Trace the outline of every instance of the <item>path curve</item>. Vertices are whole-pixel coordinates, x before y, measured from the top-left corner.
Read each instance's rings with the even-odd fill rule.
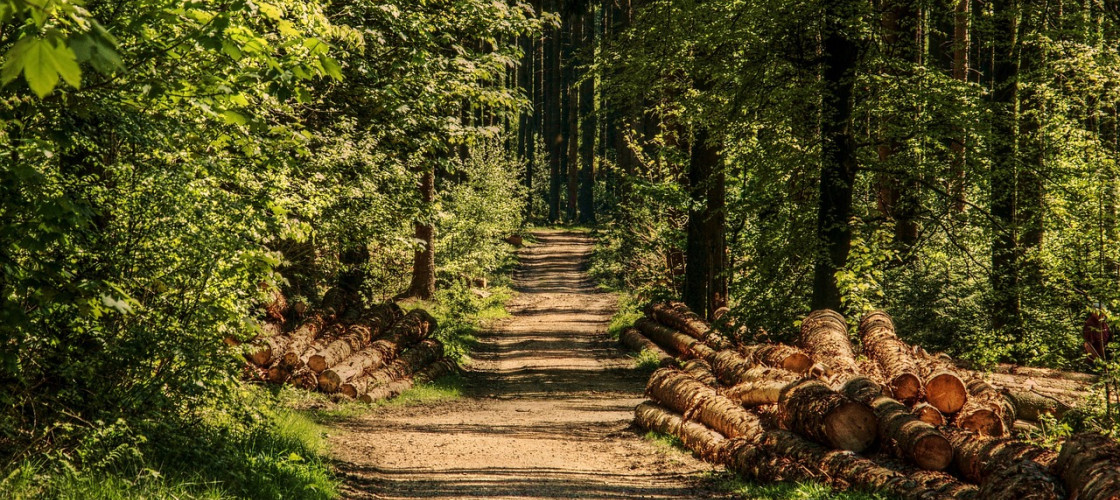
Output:
[[[349,498],[702,498],[713,497],[707,476],[712,466],[680,453],[668,452],[641,438],[630,426],[634,406],[643,401],[644,377],[606,335],[606,325],[615,309],[615,296],[598,291],[585,272],[593,241],[582,232],[536,232],[538,243],[521,250],[521,267],[514,277],[519,294],[508,307],[513,316],[492,327],[483,337],[466,376],[467,396],[454,401],[419,406],[382,408],[341,424],[331,435],[333,453],[345,481],[343,492]]]

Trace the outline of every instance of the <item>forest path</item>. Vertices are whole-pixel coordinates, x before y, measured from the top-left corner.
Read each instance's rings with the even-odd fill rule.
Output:
[[[349,498],[707,498],[724,495],[712,491],[705,473],[713,467],[686,455],[663,450],[630,429],[634,406],[643,401],[645,375],[632,367],[633,363],[606,334],[606,326],[615,308],[615,296],[597,290],[585,271],[593,241],[585,234],[568,231],[543,231],[535,234],[539,242],[522,250],[515,283],[520,293],[508,307],[513,316],[494,325],[480,338],[481,344],[466,375],[465,396],[453,401],[406,407],[385,407],[339,425],[331,435],[333,454],[345,481],[342,492]]]

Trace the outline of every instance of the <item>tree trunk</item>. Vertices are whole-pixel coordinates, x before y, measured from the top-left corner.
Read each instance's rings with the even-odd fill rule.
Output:
[[[573,223],[576,219],[579,157],[578,159],[578,104],[579,96],[576,80],[577,75],[575,58],[576,46],[582,34],[582,16],[573,10],[565,15],[567,26],[564,30],[562,62],[562,113],[561,117],[562,141],[560,149],[561,159],[561,171],[566,183],[566,203],[565,220]]]
[[[715,311],[726,304],[727,287],[725,273],[725,175],[723,171],[719,146],[713,142],[706,128],[697,126],[691,149],[689,171],[689,191],[692,202],[688,220],[685,264],[684,303],[699,316],[710,320]]]
[[[544,74],[545,90],[545,109],[543,113],[544,119],[545,141],[549,158],[549,210],[548,221],[554,223],[560,220],[561,163],[564,149],[563,127],[562,118],[564,108],[562,98],[563,88],[562,84],[563,76],[561,58],[561,50],[562,28],[550,28],[546,34],[544,46],[546,61]],[[548,0],[550,11],[556,12],[560,4],[558,0]]]
[[[422,243],[422,247],[415,250],[411,285],[406,293],[407,297],[429,300],[434,296],[435,286],[434,226],[431,220],[435,194],[434,175],[434,165],[426,166],[421,174],[420,187],[421,200],[425,209],[421,220],[414,221],[415,239]]]
[[[369,390],[409,376],[434,362],[443,356],[443,346],[439,341],[432,339],[426,339],[404,351],[397,359],[380,369],[367,373],[341,385],[340,392],[350,398],[355,398],[362,394],[367,394]]]
[[[724,392],[727,397],[744,405],[753,405],[777,403],[781,406],[785,425],[792,430],[818,442],[838,448],[859,452],[873,444],[876,434],[876,419],[874,413],[867,407],[846,398],[815,379],[803,378],[785,370],[751,365],[733,351],[725,350],[716,354],[711,362],[713,371],[719,380],[732,387]]]
[[[906,459],[926,470],[944,470],[952,462],[953,448],[947,439],[932,425],[924,422],[912,413],[910,409],[898,401],[882,395],[882,387],[865,377],[859,377],[848,382],[840,392],[848,398],[871,407],[878,419],[878,430],[880,439],[889,440],[897,445]]]
[[[981,491],[999,493],[996,498],[1017,499],[1048,499],[1065,498],[1059,480],[1049,472],[1055,460],[1055,453],[1040,447],[1014,440],[989,438],[952,427],[944,427],[944,431],[954,447],[954,465],[964,478],[981,484]]]
[[[993,329],[1014,341],[1023,337],[1019,285],[1020,262],[1016,231],[1016,173],[1019,99],[1017,82],[1019,73],[1018,44],[1018,16],[1017,3],[1010,0],[999,0],[992,3],[994,56],[991,101],[992,123],[990,185],[991,192],[990,213],[996,223],[992,229],[991,261],[992,313]]]
[[[371,403],[397,396],[410,389],[416,384],[433,381],[445,375],[453,372],[457,369],[454,363],[447,359],[442,359],[431,364],[410,377],[394,381],[370,390],[359,396],[359,400],[366,403]]]
[[[594,162],[597,127],[595,113],[595,83],[593,75],[585,74],[580,87],[579,108],[581,137],[579,150],[581,167],[579,173],[578,207],[579,211],[578,221],[582,224],[594,224],[596,220],[595,212],[594,189],[596,179]],[[595,52],[595,9],[592,7],[582,15],[587,18],[583,21],[582,47],[585,63],[592,60]]]
[[[839,313],[828,309],[812,311],[802,322],[798,344],[810,357],[814,362],[826,367],[826,376],[834,378],[845,378],[853,376],[860,376],[862,372],[855,360],[855,356],[847,332],[847,324]]]
[[[681,358],[693,358],[705,360],[709,359],[715,352],[701,341],[677,331],[670,327],[658,324],[649,318],[644,317],[634,323],[634,326],[662,348],[673,352]]]
[[[649,351],[658,358],[659,366],[668,366],[676,363],[675,358],[667,353],[655,343],[640,333],[640,331],[631,327],[623,330],[620,334],[620,340],[625,346],[638,353]]]
[[[750,441],[757,440],[762,428],[762,424],[757,417],[732,400],[717,394],[715,390],[681,371],[669,368],[662,368],[653,373],[647,384],[646,393],[653,399],[668,408],[684,414],[689,415],[729,438],[747,437]]]
[[[1010,400],[1002,393],[979,378],[973,378],[966,384],[970,395],[967,401],[956,416],[954,423],[958,427],[972,431],[985,436],[1004,436],[1010,434],[1016,417],[1014,407]]]
[[[971,0],[956,0],[954,19],[953,56],[952,76],[955,81],[968,82],[971,18]],[[954,212],[962,213],[966,206],[967,173],[966,166],[967,157],[966,150],[968,134],[966,128],[958,126],[954,130],[954,137],[951,142],[950,146],[952,154],[951,167],[951,184],[950,191],[953,201]]]
[[[812,309],[840,309],[842,302],[835,274],[846,266],[851,244],[851,230],[849,226],[857,165],[856,150],[851,127],[853,107],[852,98],[856,65],[860,56],[860,48],[846,33],[845,21],[850,4],[837,0],[830,0],[824,4],[826,25],[822,34],[823,40],[822,75],[823,85],[820,106],[821,160],[817,222],[817,238],[821,245],[815,258]]]
[[[1120,444],[1105,436],[1094,433],[1084,433],[1072,436],[1065,441],[1056,462],[1056,469],[1071,497],[1080,500],[1120,500]]]
[[[812,362],[808,355],[795,347],[782,344],[754,344],[739,347],[739,354],[752,363],[784,369],[793,373],[802,374],[808,373],[812,366]]]
[[[922,387],[917,363],[913,357],[911,349],[896,336],[893,323],[888,315],[881,311],[875,311],[865,316],[860,322],[859,329],[865,353],[882,367],[889,388],[896,399],[909,403],[916,401],[920,398]]]

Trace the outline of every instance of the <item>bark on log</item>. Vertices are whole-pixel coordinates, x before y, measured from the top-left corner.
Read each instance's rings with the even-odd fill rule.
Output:
[[[416,384],[430,382],[456,370],[456,365],[448,359],[442,359],[437,361],[410,377],[394,381],[372,389],[358,397],[361,402],[370,403],[397,396],[411,388]]]
[[[780,344],[753,344],[755,345],[740,346],[738,350],[741,356],[754,363],[785,369],[791,372],[801,374],[807,373],[813,364],[808,355],[796,347]]]
[[[952,462],[953,450],[949,442],[934,426],[920,420],[902,403],[883,394],[883,388],[870,379],[862,377],[851,379],[840,392],[854,401],[870,406],[878,418],[879,438],[893,441],[901,451],[905,458],[925,470],[943,470]]]
[[[292,345],[305,345],[316,337],[323,325],[322,319],[316,315],[304,321],[297,329],[287,334],[277,335],[262,339],[259,349],[253,352],[250,357],[251,361],[259,366],[266,367],[278,362]]]
[[[704,384],[710,387],[718,387],[719,383],[712,370],[711,366],[707,361],[696,359],[684,361],[681,365],[681,369],[692,377]]]
[[[1054,499],[1065,498],[1063,489],[1057,478],[1050,471],[1057,455],[1053,452],[1037,446],[1007,438],[996,438],[986,437],[969,431],[947,426],[941,429],[954,445],[954,466],[964,478],[981,484],[981,496],[985,498],[1012,499]]]
[[[659,366],[663,367],[671,365],[676,362],[675,358],[667,353],[655,343],[643,335],[635,328],[631,327],[623,330],[620,334],[620,342],[631,350],[640,354],[645,351],[649,351],[658,358]]]
[[[826,377],[846,380],[849,377],[861,375],[847,331],[847,325],[842,316],[831,310],[817,310],[810,313],[802,322],[798,346],[808,354],[814,362],[826,367]]]
[[[946,424],[946,420],[939,410],[927,403],[918,403],[912,407],[912,413],[920,420],[936,427],[939,427]]]
[[[258,367],[267,367],[272,363],[273,347],[278,345],[281,337],[287,337],[282,334],[280,325],[275,323],[263,323],[261,326],[261,334],[251,343],[250,350],[245,356],[250,362]]]
[[[300,329],[293,333],[292,342],[288,344],[284,352],[276,362],[280,365],[292,371],[302,368],[311,355],[333,338],[345,331],[345,327],[338,324],[322,327],[316,331],[314,326],[305,329],[306,322]]]
[[[1005,436],[1011,432],[1016,418],[1014,407],[1008,397],[979,378],[972,378],[967,384],[970,395],[967,402],[956,416],[954,423],[958,427],[972,431],[985,436]]]
[[[1056,469],[1071,497],[1080,500],[1120,500],[1120,443],[1096,433],[1082,433],[1070,437],[1063,445],[1056,461]]]
[[[308,358],[307,365],[313,372],[320,373],[337,364],[351,355],[367,346],[371,340],[371,329],[361,325],[351,325],[346,334],[334,340],[313,355]]]
[[[1057,399],[1040,393],[1019,391],[1006,391],[1007,397],[1014,407],[1016,417],[1020,419],[1037,422],[1042,414],[1049,415],[1059,419],[1071,410],[1070,406]]]
[[[669,352],[674,353],[681,358],[709,359],[714,354],[714,350],[699,340],[684,334],[673,328],[662,325],[648,318],[640,318],[634,325],[651,340]]]
[[[723,391],[727,397],[741,404],[749,406],[774,403],[780,403],[785,426],[809,438],[833,447],[855,451],[862,451],[873,444],[876,436],[876,419],[872,409],[849,400],[819,381],[802,377],[783,369],[752,365],[735,351],[723,350],[713,356],[712,367],[718,379],[731,387]]]
[[[1100,379],[1094,374],[1037,367],[1032,367],[1003,363],[999,363],[990,369],[990,374],[1005,375],[1012,375],[1018,377],[1069,381],[1084,386],[1092,385]],[[976,370],[970,363],[963,361],[955,361],[956,365],[962,369],[971,370]]]
[[[368,370],[374,370],[383,366],[392,360],[401,349],[401,345],[385,339],[379,339],[364,349],[352,355],[342,362],[320,373],[318,379],[318,386],[320,391],[330,394],[339,392],[341,385],[363,374]]]
[[[676,329],[716,349],[723,349],[729,347],[729,342],[712,329],[709,324],[682,303],[678,302],[652,303],[648,308],[647,314],[658,322]]]
[[[1060,379],[1035,378],[1027,376],[1006,374],[973,372],[994,386],[1014,391],[1039,393],[1051,397],[1056,398],[1071,406],[1076,406],[1086,398],[1090,390],[1090,386],[1076,382]]]
[[[652,402],[644,402],[635,407],[635,421],[641,427],[647,430],[673,436],[681,440],[684,445],[702,458],[718,462],[723,449],[729,442],[726,438],[715,431],[701,424],[683,419],[680,414],[665,409]]]
[[[361,394],[367,393],[372,389],[399,380],[406,378],[434,362],[443,356],[443,346],[439,341],[432,339],[426,339],[401,353],[399,357],[392,362],[381,368],[358,377],[340,386],[340,392],[349,398],[355,398]]]
[[[319,374],[319,389],[329,394],[338,392],[343,384],[370,370],[374,370],[390,362],[404,348],[423,340],[436,326],[436,321],[428,312],[421,309],[416,309],[411,311],[390,327],[383,337],[373,342],[366,348],[356,353],[337,365]]]
[[[888,383],[889,388],[896,399],[908,403],[916,401],[921,397],[922,383],[918,376],[919,370],[910,348],[897,337],[892,320],[885,312],[875,311],[868,314],[860,321],[859,330],[865,353],[879,364]]]
[[[764,480],[793,480],[814,479],[824,481],[839,488],[850,487],[884,491],[894,496],[910,499],[951,498],[965,499],[975,497],[975,488],[961,483],[948,475],[910,470],[894,470],[880,465],[868,459],[844,451],[828,450],[793,433],[781,430],[764,430],[757,441],[742,438],[730,440],[703,425],[687,421],[677,413],[647,401],[635,409],[635,422],[643,428],[676,436],[690,449],[702,456],[711,458],[742,474]]]
[[[667,408],[677,411],[689,419],[694,418],[729,438],[744,437],[751,437],[756,441],[758,436],[754,434],[760,431],[762,426],[757,417],[735,402],[718,394],[715,390],[681,371],[670,368],[663,368],[654,372],[647,385],[646,394]]]

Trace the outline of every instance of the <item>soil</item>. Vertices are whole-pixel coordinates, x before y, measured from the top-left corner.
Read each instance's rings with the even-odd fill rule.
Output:
[[[641,432],[631,427],[634,407],[644,400],[643,391],[648,374],[635,369],[634,362],[605,332],[616,305],[615,295],[599,291],[585,272],[592,242],[583,232],[538,232],[537,243],[521,250],[521,267],[514,277],[519,294],[508,307],[513,316],[490,327],[465,374],[465,396],[451,401],[404,407],[384,407],[337,425],[330,434],[336,466],[344,479],[343,491],[346,498],[700,498],[725,497],[714,487],[711,465],[643,438]]]

